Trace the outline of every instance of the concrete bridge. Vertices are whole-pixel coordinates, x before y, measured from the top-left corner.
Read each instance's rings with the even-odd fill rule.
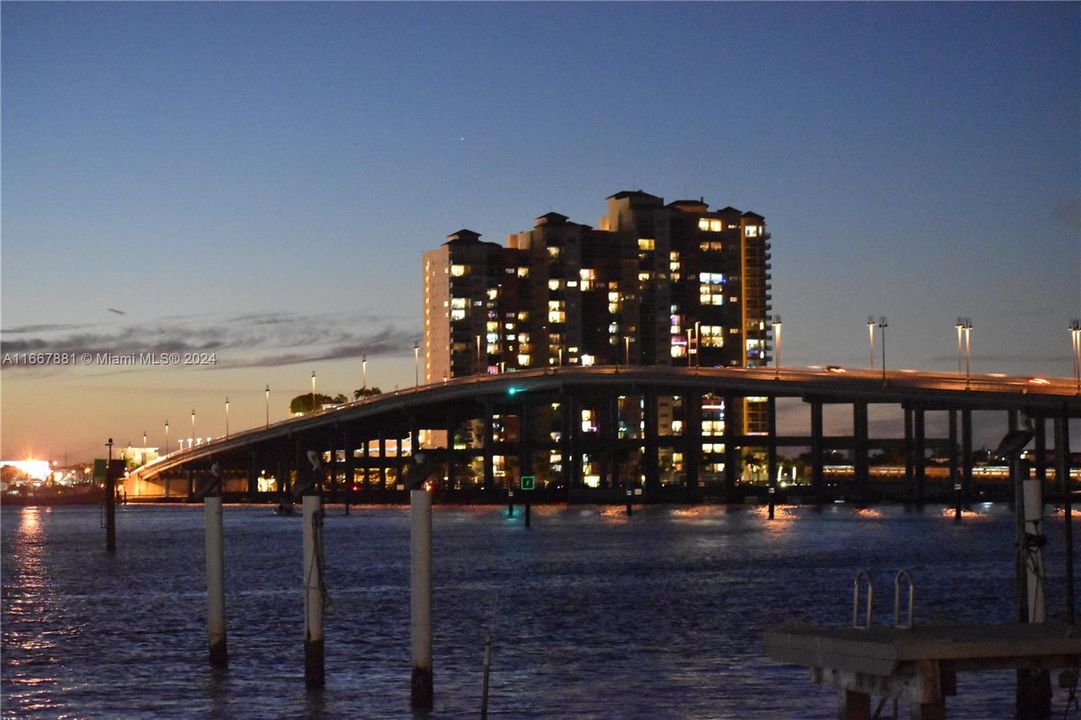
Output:
[[[649,497],[738,499],[744,464],[754,461],[762,466],[770,494],[777,490],[778,447],[809,448],[809,490],[818,501],[828,496],[825,468],[832,450],[848,454],[854,477],[846,493],[871,497],[869,460],[872,449],[904,454],[906,499],[925,500],[928,452],[947,456],[952,487],[967,501],[973,492],[973,412],[1001,413],[1003,433],[1020,427],[1022,415],[1032,420],[1035,472],[1040,479],[1069,474],[1069,422],[1081,417],[1081,393],[1074,380],[882,370],[739,368],[678,368],[659,366],[607,366],[542,369],[465,377],[385,394],[223,437],[169,454],[130,473],[124,484],[129,497],[193,497],[198,482],[216,462],[225,476],[225,491],[268,499],[312,473],[305,455],[312,450],[322,457],[332,486],[367,499],[406,500],[403,472],[413,454],[421,450],[446,471],[442,492],[496,496],[505,488],[515,488],[521,475],[535,475],[539,497],[567,497],[577,490],[626,488]],[[810,426],[804,435],[777,434],[777,400],[795,397],[809,406]],[[888,404],[903,411],[904,438],[873,438],[869,433],[868,406]],[[851,406],[852,433],[826,435],[822,408],[829,405]],[[946,413],[948,430],[945,437],[928,437],[927,414]]]

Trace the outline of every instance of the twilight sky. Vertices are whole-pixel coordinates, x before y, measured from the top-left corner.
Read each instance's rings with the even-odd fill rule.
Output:
[[[369,358],[369,382],[387,389],[413,382],[412,344],[421,333],[421,254],[464,226],[498,242],[551,209],[594,225],[611,193],[639,188],[671,200],[690,196],[763,214],[773,237],[773,306],[784,319],[784,364],[867,364],[866,316],[888,316],[888,366],[946,370],[956,367],[955,319],[972,317],[973,372],[1068,376],[1072,373],[1068,324],[1081,307],[1081,4],[504,4],[2,3],[2,351],[75,352],[213,351],[217,364],[203,367],[2,367],[2,456],[81,460],[103,455],[105,442],[162,445],[168,419],[172,449],[196,416],[196,435],[222,434],[227,395],[232,430],[264,422],[266,384],[272,388],[271,419],[283,419],[289,397],[308,390],[315,370],[319,391],[350,394],[360,383],[360,356]]]

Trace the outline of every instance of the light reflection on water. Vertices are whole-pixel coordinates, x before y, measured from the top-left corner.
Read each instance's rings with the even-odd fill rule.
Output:
[[[494,634],[490,713],[492,718],[834,718],[834,694],[809,683],[806,670],[774,664],[763,655],[763,629],[790,620],[843,625],[850,614],[851,583],[857,569],[870,568],[878,586],[876,616],[888,622],[889,588],[897,569],[908,568],[917,582],[917,617],[997,622],[1011,618],[1013,533],[1008,505],[985,508],[959,523],[937,506],[922,513],[891,505],[868,509],[777,506],[773,522],[764,506],[635,507],[631,518],[622,507],[533,507],[531,529],[526,529],[520,505],[511,519],[505,507],[435,508],[436,718],[476,717],[479,708],[481,651],[488,633]],[[201,507],[127,506],[118,510],[118,553],[107,556],[97,508],[2,508],[4,718],[404,717],[408,711],[408,511],[404,508],[354,507],[349,518],[336,506],[326,517],[327,583],[336,610],[326,618],[327,688],[308,694],[303,685],[300,518],[276,518],[268,508],[229,506],[225,516],[230,669],[218,674],[206,667],[205,580]],[[951,718],[1006,717],[1012,704],[1012,672],[960,677],[959,696],[949,701]],[[1062,617],[1062,519],[1048,517],[1049,615]]]

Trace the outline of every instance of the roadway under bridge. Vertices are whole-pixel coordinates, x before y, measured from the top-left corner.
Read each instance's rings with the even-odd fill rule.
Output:
[[[217,463],[226,495],[270,502],[299,485],[317,483],[332,500],[351,502],[405,502],[408,498],[407,466],[418,451],[443,472],[435,490],[437,500],[500,500],[525,475],[536,476],[536,500],[615,500],[631,489],[643,501],[663,499],[736,501],[762,492],[780,500],[787,491],[805,501],[872,500],[884,495],[871,461],[876,452],[903,458],[904,476],[890,480],[896,500],[974,500],[973,412],[1001,412],[1003,434],[1028,422],[1034,435],[1031,472],[1048,483],[1048,496],[1074,491],[1075,483],[1054,481],[1070,477],[1069,424],[1081,416],[1081,392],[1073,380],[894,371],[685,368],[653,366],[558,367],[467,377],[371,397],[323,411],[240,432],[170,453],[128,474],[124,486],[129,498],[194,499]],[[777,401],[792,398],[809,405],[810,423],[805,434],[778,435]],[[904,438],[875,438],[871,434],[867,408],[886,404],[903,413]],[[805,461],[795,486],[779,476],[778,448],[802,448]],[[851,408],[851,433],[826,435],[823,418],[826,406]],[[845,482],[831,482],[825,468],[843,456],[852,469]],[[945,413],[945,436],[930,437],[927,430],[929,413]],[[930,458],[944,459],[946,471],[928,472]],[[316,471],[308,461],[309,451],[323,460]],[[930,474],[945,481],[927,482]]]

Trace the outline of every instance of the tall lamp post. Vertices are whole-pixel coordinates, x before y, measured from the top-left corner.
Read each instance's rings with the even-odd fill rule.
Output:
[[[779,377],[779,367],[781,359],[781,354],[782,336],[781,338],[782,324],[780,315],[775,315],[772,322],[773,333],[776,346],[776,353],[774,358],[775,378]]]
[[[269,428],[269,408],[270,388],[268,383],[265,388],[266,410],[266,427]]]
[[[311,377],[311,412],[314,413],[315,411],[315,400],[316,378],[316,373],[313,369]]]
[[[415,387],[419,387],[419,343],[415,342],[413,348],[414,355],[415,373]]]
[[[191,414],[191,434],[190,447],[193,448],[195,441],[195,420],[196,416],[194,408]]]
[[[882,367],[882,379],[884,385],[886,382],[885,337],[885,330],[888,325],[887,320],[885,316],[880,316],[880,318],[877,326],[880,331],[881,341]]]
[[[168,454],[169,450],[169,423],[166,418],[164,425],[165,437],[165,454]]]
[[[962,330],[964,331],[965,361],[966,389],[970,382],[971,347],[971,331],[973,326],[970,318],[963,318],[963,323]]]
[[[225,437],[228,438],[229,434],[229,406],[230,404],[228,395],[225,400]]]
[[[1073,360],[1075,380],[1078,393],[1081,393],[1081,319],[1073,319],[1069,327],[1071,334],[1073,353]]]
[[[367,386],[367,360],[366,355],[362,355],[362,389],[366,390]]]
[[[875,344],[874,340],[876,323],[873,316],[869,316],[866,324],[868,329],[869,345],[870,368],[873,369],[875,364],[874,358]]]
[[[963,343],[964,318],[958,317],[955,326],[957,334],[957,372],[959,376],[962,371]]]

